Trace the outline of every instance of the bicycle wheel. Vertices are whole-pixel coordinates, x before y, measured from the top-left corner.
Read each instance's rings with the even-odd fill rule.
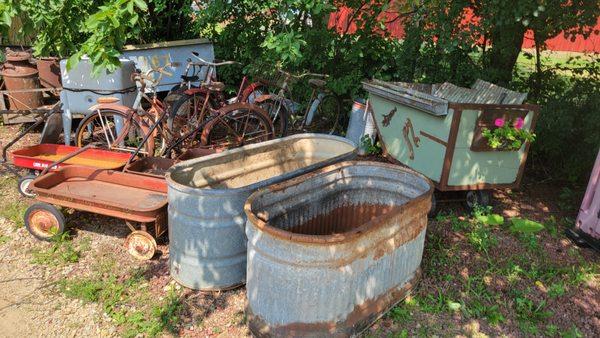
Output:
[[[271,120],[273,124],[275,137],[282,137],[287,135],[289,114],[288,108],[284,100],[271,97],[266,99],[258,104],[259,107],[266,111]]]
[[[101,109],[88,114],[80,123],[75,135],[75,142],[78,147],[82,147],[92,143],[97,143],[100,148],[107,149],[133,152],[143,140],[145,135],[140,125],[134,119],[129,119],[128,115],[117,110],[105,109]],[[150,146],[147,141],[143,149],[148,154],[153,151],[153,146]],[[115,145],[115,141],[122,133],[126,133],[121,144]]]
[[[172,104],[167,121],[167,125],[169,129],[175,135],[183,135],[201,124],[210,118],[210,114],[206,114],[202,121],[200,121],[200,115],[206,99],[206,93],[199,92],[191,95],[183,94]],[[213,109],[214,109],[215,103],[209,98],[206,108],[207,113]]]
[[[273,129],[272,124],[266,112],[256,105],[245,103],[237,103],[225,107],[220,110],[219,115],[209,122],[206,125],[202,132],[201,139],[201,145],[217,148],[232,148],[254,143],[266,141],[273,138]]]
[[[310,125],[306,126],[306,130],[313,132],[341,135],[342,131],[341,118],[341,104],[339,98],[333,94],[326,94],[321,100],[317,108],[316,113]]]

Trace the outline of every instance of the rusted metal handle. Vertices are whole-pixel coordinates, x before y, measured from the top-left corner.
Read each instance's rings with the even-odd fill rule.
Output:
[[[410,155],[409,156],[411,160],[414,160],[415,156],[414,148],[412,143],[414,143],[415,147],[419,147],[420,142],[420,138],[415,135],[413,124],[409,118],[407,118],[405,124],[403,128],[403,135],[408,147]],[[412,141],[411,143],[411,139],[409,136],[410,133],[412,137]]]

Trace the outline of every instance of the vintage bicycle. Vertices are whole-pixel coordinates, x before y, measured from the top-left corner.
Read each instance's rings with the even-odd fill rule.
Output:
[[[159,68],[151,69],[144,73],[133,73],[132,77],[138,85],[138,93],[132,109],[118,103],[118,99],[110,97],[103,97],[98,100],[98,104],[90,107],[91,112],[81,122],[75,134],[76,145],[81,147],[93,142],[103,148],[134,153],[139,150],[140,155],[171,157],[199,144],[207,147],[226,148],[267,140],[273,137],[273,128],[266,112],[256,105],[242,103],[225,106],[219,109],[206,109],[203,113],[203,124],[193,124],[192,128],[186,128],[188,122],[176,123],[168,123],[167,118],[172,115],[163,102],[157,98],[156,89],[163,74],[170,75],[165,69],[171,65],[166,65]],[[217,86],[204,86],[209,91],[218,90]],[[146,86],[150,86],[150,91],[146,94]],[[172,144],[178,145],[177,150]],[[144,137],[151,133],[150,137]]]
[[[329,75],[314,73],[293,74],[279,69],[271,81],[279,87],[277,94],[265,94],[256,98],[255,103],[268,112],[273,123],[275,136],[283,136],[287,134],[289,129],[300,131],[317,132],[331,134],[341,134],[343,124],[341,110],[341,102],[338,96],[327,88],[326,79]],[[294,101],[291,88],[291,83],[309,77],[308,84],[311,88],[311,95],[305,109]]]

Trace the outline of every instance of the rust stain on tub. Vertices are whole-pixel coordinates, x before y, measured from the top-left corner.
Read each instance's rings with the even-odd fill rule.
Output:
[[[427,218],[432,191],[432,184],[421,175],[408,169],[386,164],[370,162],[344,162],[256,192],[249,197],[245,205],[247,218],[246,233],[248,240],[248,275],[247,288],[250,330],[257,336],[352,336],[358,334],[397,302],[403,299],[418,277],[425,237]]]
[[[401,287],[392,288],[382,295],[376,298],[355,306],[351,313],[342,321],[336,322],[303,323],[299,322],[278,326],[271,327],[259,316],[253,313],[251,309],[247,307],[246,311],[250,330],[257,337],[297,337],[314,336],[345,337],[357,335],[365,330],[397,304],[405,299],[421,278],[422,272],[419,268],[412,278]]]

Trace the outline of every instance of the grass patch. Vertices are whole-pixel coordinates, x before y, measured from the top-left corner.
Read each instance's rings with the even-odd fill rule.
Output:
[[[0,245],[4,244],[10,241],[11,238],[8,236],[4,235],[0,235]]]
[[[4,218],[13,222],[16,228],[20,228],[24,226],[24,220],[23,216],[25,212],[28,207],[28,205],[19,200],[14,200],[12,201],[5,202],[0,210],[0,217]]]
[[[182,301],[175,290],[171,289],[164,298],[158,299],[150,293],[142,272],[138,270],[126,277],[118,277],[114,274],[107,275],[103,274],[90,278],[84,278],[69,280],[62,280],[59,284],[60,290],[69,297],[101,304],[105,312],[121,327],[123,337],[145,336],[154,337],[166,331],[176,335],[179,321],[185,309]]]
[[[90,239],[88,238],[83,239],[79,246],[76,247],[73,243],[72,239],[68,232],[66,232],[59,235],[55,235],[51,240],[51,246],[46,249],[41,249],[33,250],[32,253],[33,258],[31,263],[43,265],[55,266],[75,263],[79,261],[82,252],[89,250]]]
[[[522,294],[518,294],[514,299],[514,308],[519,327],[523,333],[528,334],[535,335],[539,334],[539,329],[538,325],[554,314],[550,311],[546,310],[546,302],[543,300],[539,302],[535,302],[535,301]]]

